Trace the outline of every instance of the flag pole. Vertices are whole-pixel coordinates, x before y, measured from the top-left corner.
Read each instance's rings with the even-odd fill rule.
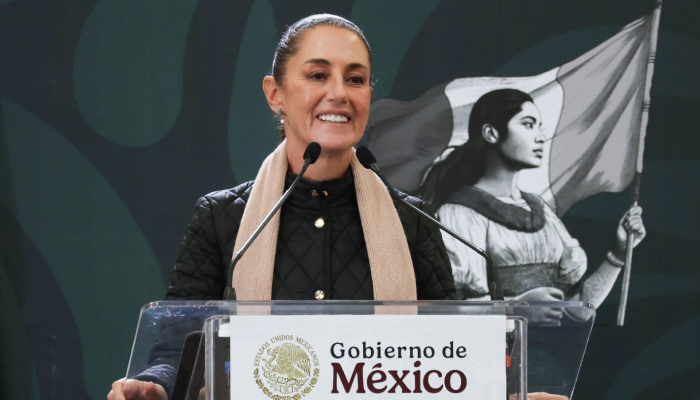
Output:
[[[644,145],[649,116],[650,102],[650,94],[656,56],[658,37],[658,33],[662,4],[662,0],[657,0],[655,10],[653,11],[651,24],[648,62],[642,110],[635,176],[632,185],[632,198],[633,202],[632,207],[638,206],[640,194],[641,172],[642,174]],[[618,310],[617,325],[624,326],[631,273],[634,242],[635,238],[633,233],[629,233],[627,239],[625,261],[622,282],[621,297]]]

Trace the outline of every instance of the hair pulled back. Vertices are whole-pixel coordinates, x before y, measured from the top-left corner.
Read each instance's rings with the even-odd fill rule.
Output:
[[[486,153],[489,147],[495,145],[487,142],[482,135],[482,129],[484,125],[491,125],[498,131],[500,142],[508,137],[508,122],[517,114],[522,111],[522,105],[527,102],[534,102],[531,96],[517,89],[499,89],[487,93],[480,97],[474,105],[469,118],[468,129],[469,139],[465,144],[455,148],[446,158],[433,166],[427,176],[421,188],[421,195],[423,199],[430,202],[435,210],[443,204],[452,193],[465,186],[471,186],[484,176],[486,169]]]
[[[371,51],[370,46],[361,29],[352,22],[342,17],[331,14],[316,14],[304,18],[290,25],[282,36],[277,46],[273,60],[271,74],[278,86],[282,87],[286,73],[286,67],[289,60],[298,52],[302,33],[308,29],[313,29],[318,27],[327,26],[337,27],[346,29],[358,35],[362,40],[367,50],[370,64],[371,66]],[[279,127],[280,139],[282,140],[286,137],[283,124],[279,123]]]

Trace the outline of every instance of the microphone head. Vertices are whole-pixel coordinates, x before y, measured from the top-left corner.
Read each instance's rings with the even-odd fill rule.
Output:
[[[309,164],[312,164],[316,162],[319,157],[321,153],[321,146],[316,142],[311,142],[307,147],[303,155],[304,160],[310,159]]]
[[[357,158],[360,162],[365,168],[370,169],[371,164],[376,163],[376,158],[368,148],[364,146],[357,148],[356,153]]]

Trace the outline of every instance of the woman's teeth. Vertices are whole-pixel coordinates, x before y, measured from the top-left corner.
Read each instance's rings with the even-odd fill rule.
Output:
[[[346,123],[349,119],[345,116],[341,115],[323,114],[325,115],[320,115],[318,118],[323,121],[332,122],[342,123]]]

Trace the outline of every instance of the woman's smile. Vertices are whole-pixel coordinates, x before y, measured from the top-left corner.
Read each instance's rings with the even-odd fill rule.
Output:
[[[325,112],[316,117],[320,120],[324,122],[336,123],[340,123],[343,124],[348,122],[349,120],[349,116],[344,114],[345,113],[337,113]]]

